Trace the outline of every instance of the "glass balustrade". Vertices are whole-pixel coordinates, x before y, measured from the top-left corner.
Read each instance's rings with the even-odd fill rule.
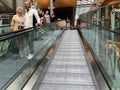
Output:
[[[40,28],[32,28],[26,32],[17,32],[13,33],[0,37],[0,89],[11,90],[21,90],[21,89],[28,80],[34,71],[38,66],[39,64],[43,59],[46,54],[57,38],[64,30],[60,30],[64,28],[62,27],[57,26],[59,25],[55,25],[58,23],[55,23],[51,24],[44,26]],[[31,52],[35,55],[31,58],[28,58],[29,53],[31,53]]]
[[[120,29],[120,3],[115,3],[113,4],[104,6],[96,10],[88,12],[79,16],[79,18],[81,21],[81,28],[82,36],[83,36],[85,40],[88,44],[92,52],[94,53],[97,63],[101,70],[103,74],[104,75],[107,82],[111,89],[112,90],[120,90],[120,35],[119,31],[120,33],[119,27]],[[85,23],[86,25],[86,27],[84,28],[82,27],[82,23]]]
[[[97,62],[98,64],[101,68],[106,79],[112,89],[113,90],[119,90],[120,88],[119,83],[120,85],[120,34],[114,33],[110,31],[105,30],[95,26],[91,26],[95,28],[93,29],[94,28],[84,29],[86,28],[81,29],[82,33],[83,38],[84,37],[86,42],[87,42],[91,49],[94,53],[97,59]]]

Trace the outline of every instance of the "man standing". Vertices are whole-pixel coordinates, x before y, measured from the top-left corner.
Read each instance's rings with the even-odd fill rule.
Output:
[[[36,25],[40,25],[40,18],[36,9],[32,8],[31,9],[31,5],[30,2],[26,1],[25,1],[24,5],[26,9],[25,14],[25,19],[26,17],[25,24],[25,28],[28,28],[33,27],[33,14],[36,19],[37,21],[37,23]],[[26,40],[28,45],[29,51],[27,58],[27,59],[31,59],[34,55],[34,45],[33,40],[34,42],[34,36],[32,35],[35,35],[31,32],[29,32],[27,36],[26,34],[27,38],[27,40]]]

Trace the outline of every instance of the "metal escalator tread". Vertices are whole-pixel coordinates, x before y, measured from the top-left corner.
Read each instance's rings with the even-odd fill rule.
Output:
[[[75,30],[67,30],[64,35],[62,39],[50,64],[43,79],[44,80],[38,79],[36,86],[36,87],[33,88],[33,90],[99,90],[98,86],[96,82],[95,77],[91,72],[91,70],[90,70],[85,57],[83,51],[79,36],[77,31]]]

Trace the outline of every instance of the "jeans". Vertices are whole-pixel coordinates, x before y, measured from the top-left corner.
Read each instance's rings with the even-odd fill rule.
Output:
[[[34,53],[34,33],[32,32],[28,32],[30,33],[26,33],[25,37],[26,35],[26,41],[28,48],[28,55],[29,53],[32,54]]]

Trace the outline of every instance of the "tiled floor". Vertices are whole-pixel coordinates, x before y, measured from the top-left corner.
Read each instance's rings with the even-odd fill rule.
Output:
[[[86,59],[84,55],[82,47],[77,31],[73,30],[72,31],[68,30],[65,33],[61,42],[57,49],[53,58],[45,73],[45,75],[42,80],[40,76],[35,85],[33,88],[33,90],[99,90],[98,85],[97,85],[95,77],[87,63]]]

